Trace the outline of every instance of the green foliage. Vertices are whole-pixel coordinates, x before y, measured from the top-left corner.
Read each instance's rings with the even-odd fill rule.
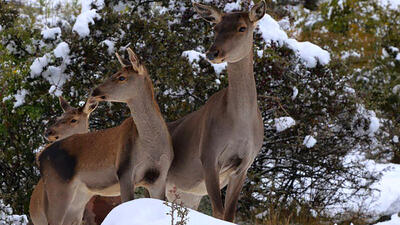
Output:
[[[368,146],[372,141],[367,137],[356,133],[364,129],[369,120],[357,114],[359,95],[363,97],[367,106],[382,109],[389,118],[395,118],[399,105],[399,97],[392,94],[389,88],[398,83],[399,64],[393,60],[394,53],[383,59],[376,56],[382,49],[396,44],[400,35],[386,33],[379,39],[375,35],[379,25],[373,20],[367,18],[360,28],[354,24],[361,18],[354,12],[369,1],[344,1],[343,9],[335,1],[321,4],[322,20],[303,32],[302,37],[332,51],[334,60],[329,66],[304,67],[298,56],[288,48],[274,43],[267,45],[258,34],[255,38],[255,77],[259,96],[258,100],[265,124],[265,144],[250,171],[239,207],[239,217],[244,221],[256,221],[254,214],[272,208],[276,209],[305,207],[305,212],[316,212],[320,215],[327,206],[343,201],[343,196],[338,196],[338,191],[341,187],[330,180],[348,180],[354,193],[358,193],[376,179],[372,174],[363,172],[359,165],[345,165],[342,158],[356,146]],[[51,66],[59,67],[63,62],[51,53],[55,46],[63,41],[69,45],[71,62],[63,72],[69,77],[62,89],[64,97],[75,106],[86,99],[91,89],[119,69],[119,63],[103,41],[108,40],[115,42],[115,50],[126,57],[126,47],[131,47],[148,68],[155,87],[156,96],[162,112],[167,121],[173,121],[199,108],[211,95],[228,85],[226,70],[217,76],[211,65],[203,59],[191,65],[181,52],[194,49],[203,52],[211,45],[213,32],[211,25],[196,17],[189,1],[158,1],[150,4],[145,1],[114,1],[108,0],[99,12],[101,18],[90,26],[91,35],[81,39],[71,28],[74,22],[70,17],[80,12],[73,3],[68,9],[58,9],[59,15],[64,21],[59,24],[63,34],[55,40],[43,40],[37,26],[36,9],[20,9],[18,5],[2,2],[0,6],[0,23],[3,27],[0,45],[0,82],[1,86],[0,131],[1,142],[0,163],[0,198],[11,205],[16,213],[27,213],[30,194],[39,177],[35,162],[35,152],[45,144],[42,134],[50,119],[62,113],[55,95],[49,94],[50,83],[42,76],[31,77],[30,66],[35,59],[47,53],[50,57],[49,64],[44,70]],[[102,129],[118,125],[130,115],[129,109],[123,104],[102,103],[91,116],[90,125],[92,130]],[[274,118],[291,115],[296,121],[296,127],[277,133],[274,125]],[[361,59],[350,58],[343,63],[337,57],[350,46],[364,50]],[[319,140],[315,147],[308,149],[303,145],[304,135],[314,135]],[[21,90],[27,90],[24,104],[14,108],[14,95]],[[356,79],[364,71],[371,71],[371,76],[378,77],[364,84],[362,79]],[[204,212],[211,213],[209,204],[205,198],[201,207]],[[348,92],[347,88],[354,85],[357,90],[357,96]],[[393,27],[397,22],[388,15],[385,20]],[[121,2],[128,3],[126,7],[119,10],[113,8]],[[348,37],[355,37],[365,42],[361,44],[355,44]],[[376,40],[385,40],[386,45],[369,43]],[[163,13],[158,9],[169,6],[168,13]],[[20,11],[26,18],[12,16]],[[293,98],[294,86],[300,92]],[[216,5],[223,6],[225,1],[215,1]],[[366,186],[356,186],[361,181],[365,181]],[[391,146],[381,146],[388,152]],[[324,26],[328,32],[320,32]],[[222,84],[214,82],[218,78]],[[14,50],[10,51],[10,42]]]

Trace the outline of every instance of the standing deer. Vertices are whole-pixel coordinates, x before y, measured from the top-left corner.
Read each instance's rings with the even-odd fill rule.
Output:
[[[59,97],[59,102],[62,109],[63,113],[61,117],[57,118],[56,122],[46,130],[45,135],[46,139],[51,142],[63,139],[74,134],[83,133],[88,133],[89,124],[88,120],[90,115],[96,108],[98,104],[97,102],[89,103],[88,101],[83,107],[77,108],[72,107],[63,97]],[[31,219],[35,225],[48,225],[45,213],[45,209],[47,202],[44,190],[43,180],[41,178],[38,183],[35,187],[31,196],[29,208],[29,211]]]
[[[152,198],[165,199],[165,188],[167,173],[173,159],[173,155],[171,139],[167,128],[154,97],[152,82],[144,65],[139,62],[137,57],[132,50],[128,49],[130,65],[126,66],[118,55],[117,56],[123,67],[92,92],[92,98],[97,101],[104,101],[123,102],[127,103],[131,111],[131,118],[124,121],[121,125],[116,127],[84,134],[74,135],[54,143],[45,149],[39,157],[40,168],[49,205],[46,209],[46,215],[50,225],[77,224],[81,223],[84,206],[93,195],[110,196],[116,196],[120,194],[123,202],[134,199],[134,186],[145,186],[149,191]]]
[[[214,217],[221,218],[229,221],[233,221],[240,192],[246,177],[247,171],[261,148],[263,140],[263,121],[257,103],[256,85],[253,73],[253,32],[256,27],[256,23],[265,15],[266,3],[263,1],[253,6],[249,12],[241,12],[223,13],[212,7],[195,3],[193,5],[196,11],[206,20],[215,24],[215,42],[209,49],[206,55],[209,60],[214,63],[228,62],[227,68],[229,83],[228,87],[211,96],[203,107],[168,125],[172,137],[175,157],[168,176],[167,197],[173,199],[169,191],[175,186],[181,199],[186,206],[197,208],[202,196],[208,194],[211,200]],[[221,197],[221,189],[228,185],[224,204]]]

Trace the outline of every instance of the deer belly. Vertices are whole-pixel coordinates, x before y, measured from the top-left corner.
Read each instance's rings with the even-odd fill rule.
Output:
[[[104,196],[116,196],[120,194],[120,186],[118,180],[118,178],[114,169],[100,169],[96,171],[84,172],[79,173],[79,177],[81,180],[92,193]]]

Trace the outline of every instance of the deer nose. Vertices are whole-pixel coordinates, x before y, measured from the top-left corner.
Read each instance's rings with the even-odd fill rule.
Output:
[[[213,51],[208,51],[208,53],[206,55],[207,59],[212,60],[213,60],[218,57],[219,53],[219,50],[211,50]]]

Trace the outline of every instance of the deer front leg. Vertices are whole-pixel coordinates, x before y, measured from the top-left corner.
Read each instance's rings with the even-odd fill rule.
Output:
[[[223,205],[220,188],[219,173],[217,169],[217,163],[211,162],[203,162],[203,167],[207,192],[210,198],[212,206],[213,214],[215,218],[223,219],[224,208]]]
[[[228,186],[227,189],[225,201],[225,205],[224,220],[231,222],[233,222],[236,213],[236,209],[240,193],[241,190],[246,177],[247,171],[248,170],[243,170],[245,171],[241,171],[238,175],[237,173],[232,174],[229,180]]]
[[[134,174],[133,170],[128,169],[128,171],[126,171],[118,176],[119,178],[120,185],[121,199],[122,203],[125,202],[129,201],[134,199],[134,188],[135,190],[134,183],[134,178],[133,174]]]
[[[46,196],[48,200],[48,207],[46,207],[46,215],[48,222],[48,224],[53,225],[62,225],[65,217],[73,199],[74,193],[74,189],[71,184],[60,183],[56,182],[56,179],[47,179],[50,181],[45,182],[45,186]]]

